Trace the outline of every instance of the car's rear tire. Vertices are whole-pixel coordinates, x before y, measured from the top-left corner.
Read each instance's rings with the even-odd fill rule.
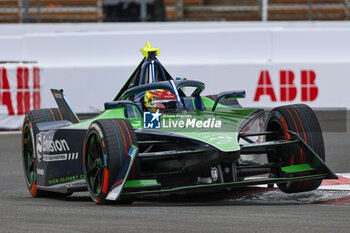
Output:
[[[266,130],[269,131],[276,131],[280,133],[277,135],[267,135],[266,140],[268,141],[291,138],[287,131],[288,130],[295,132],[319,155],[322,160],[325,160],[325,151],[322,133],[317,117],[311,108],[304,104],[294,104],[296,105],[282,106],[273,109],[268,118]],[[305,150],[298,145],[295,144],[291,145],[287,145],[280,148],[276,154],[271,152],[267,154],[270,162],[280,162],[285,166],[296,164],[311,163],[314,157],[310,152]],[[310,191],[318,188],[322,182],[321,178],[316,180],[309,180],[277,184],[280,190],[287,193],[292,193]]]
[[[22,131],[22,156],[24,172],[25,179],[27,187],[30,193],[34,197],[56,197],[68,196],[73,193],[67,193],[65,194],[45,191],[37,189],[36,184],[36,177],[37,173],[36,168],[36,157],[37,159],[36,150],[36,136],[39,132],[37,125],[38,123],[62,120],[66,120],[62,116],[61,111],[57,108],[51,108],[45,109],[32,110],[27,113],[24,120]]]
[[[132,145],[137,146],[137,138],[129,121],[122,119],[101,119],[93,122],[90,126],[87,133],[84,144],[84,153],[83,157],[84,165],[84,173],[87,185],[91,198],[98,204],[104,204],[109,203],[106,198],[114,182],[122,167],[123,158],[128,155],[128,153]],[[132,203],[132,199],[127,199],[128,204]],[[123,203],[123,199],[121,199],[116,201],[122,203]]]

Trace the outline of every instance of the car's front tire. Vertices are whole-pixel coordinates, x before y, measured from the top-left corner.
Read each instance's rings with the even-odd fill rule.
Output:
[[[279,135],[268,135],[266,138],[267,141],[288,139],[292,136],[286,131],[289,130],[295,132],[319,155],[322,160],[325,160],[325,151],[322,133],[318,120],[313,110],[308,106],[304,104],[294,104],[296,105],[282,106],[273,109],[268,118],[266,130],[271,131],[279,132]],[[270,162],[280,162],[285,166],[307,163],[311,164],[314,157],[309,151],[305,150],[298,145],[294,144],[281,147],[280,148],[277,153],[268,153],[268,158]],[[318,188],[322,182],[321,178],[316,180],[308,180],[295,182],[291,182],[278,184],[280,190],[287,193],[292,193],[310,191]]]
[[[83,157],[84,169],[84,173],[87,185],[91,198],[98,204],[104,204],[108,203],[107,196],[111,188],[114,184],[117,176],[122,168],[124,158],[127,156],[130,149],[133,145],[137,146],[136,136],[131,125],[127,120],[121,119],[101,119],[93,122],[90,126],[87,133],[84,144],[84,153]],[[128,204],[132,203],[132,199],[127,199]],[[120,198],[118,201],[122,204],[124,200]]]

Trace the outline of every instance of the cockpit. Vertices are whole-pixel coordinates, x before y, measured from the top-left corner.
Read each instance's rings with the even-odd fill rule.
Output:
[[[173,79],[156,57],[159,53],[159,49],[150,47],[150,45],[147,41],[145,48],[140,50],[144,56],[145,56],[124,86],[115,98],[114,101],[129,101],[133,103],[132,105],[137,105],[139,109],[143,111],[176,112],[200,110],[205,110],[205,107],[199,94],[204,90],[205,86],[203,82],[192,80],[187,80],[179,78]],[[193,90],[189,93],[184,94],[190,90]]]

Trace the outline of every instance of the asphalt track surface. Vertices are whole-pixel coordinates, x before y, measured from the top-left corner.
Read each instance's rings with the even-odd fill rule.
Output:
[[[350,205],[314,204],[316,202],[322,203],[324,197],[333,198],[350,195],[350,191],[331,191],[318,190],[311,192],[292,196],[273,190],[263,195],[259,194],[259,190],[250,188],[240,191],[232,191],[232,193],[225,193],[196,196],[187,196],[179,198],[153,198],[141,199],[129,206],[116,205],[98,206],[92,202],[87,192],[77,193],[65,198],[32,198],[26,187],[22,168],[20,134],[6,134],[0,136],[0,232],[115,232],[270,232],[295,232],[350,232]],[[347,132],[343,133],[324,133],[327,155],[327,164],[336,172],[350,172],[350,162],[349,151],[350,135],[349,122]]]

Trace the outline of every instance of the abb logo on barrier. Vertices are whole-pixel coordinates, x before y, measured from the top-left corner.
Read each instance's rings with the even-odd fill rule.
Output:
[[[280,101],[285,102],[292,101],[296,99],[298,91],[294,83],[295,79],[295,75],[293,71],[287,70],[280,70]],[[316,73],[312,70],[302,70],[301,73],[301,101],[313,101],[317,98],[318,94],[318,88],[315,83]],[[261,71],[254,99],[255,102],[259,101],[260,97],[264,95],[270,96],[272,102],[276,102],[277,100],[273,86],[271,80],[269,72],[266,70]]]
[[[39,109],[41,100],[40,93],[40,69],[37,67],[33,67],[33,90],[31,94],[29,84],[29,69],[26,67],[17,67],[16,75],[17,77],[17,91],[12,93],[16,95],[15,100],[17,104],[17,108],[16,115],[23,115],[27,113],[30,109],[32,107],[34,109]],[[10,84],[7,73],[7,69],[4,67],[0,67],[0,105],[6,106],[8,111],[8,115],[15,115],[15,113],[12,96],[11,95],[11,89]],[[30,105],[32,100],[33,107]]]

